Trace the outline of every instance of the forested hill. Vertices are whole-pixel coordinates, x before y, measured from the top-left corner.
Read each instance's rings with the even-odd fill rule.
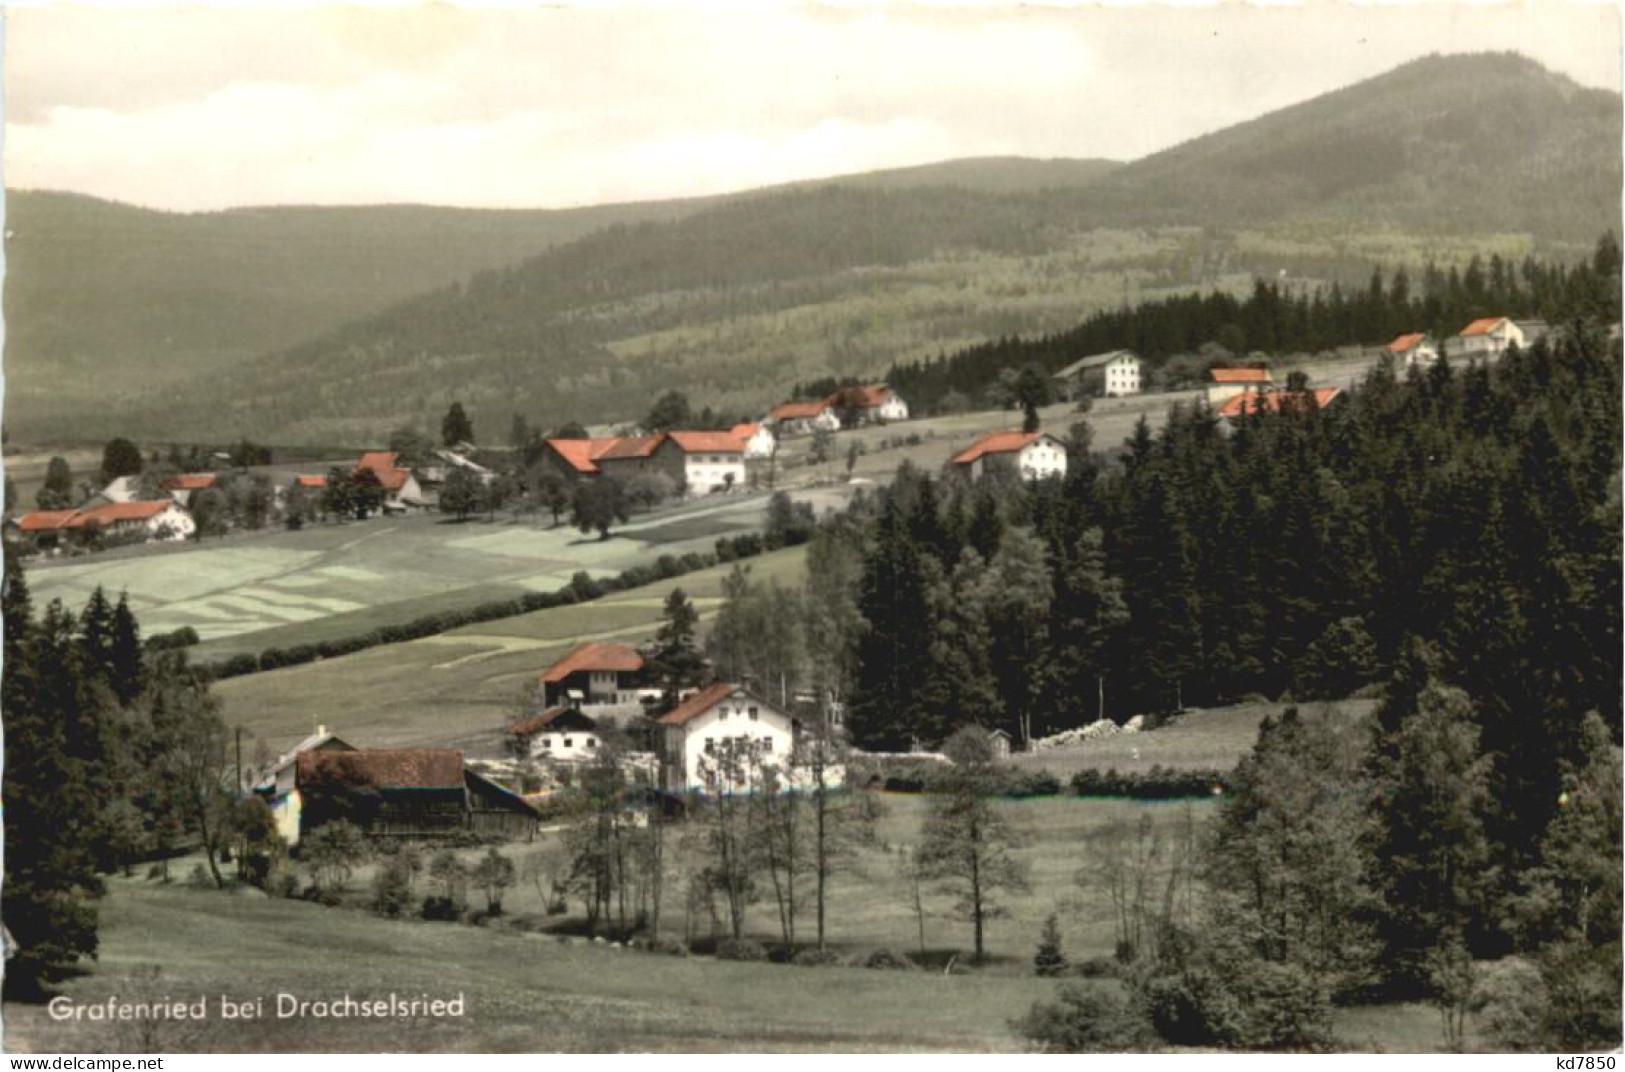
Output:
[[[612,228],[556,246],[520,263],[439,287],[331,330],[311,319],[309,332],[258,361],[191,375],[181,396],[167,382],[144,398],[95,392],[92,405],[56,405],[96,364],[43,368],[37,354],[7,347],[22,376],[7,415],[13,433],[49,437],[67,410],[81,433],[336,444],[374,443],[402,423],[430,424],[457,397],[488,431],[519,411],[536,424],[623,419],[644,409],[654,392],[675,387],[724,410],[757,410],[799,383],[829,376],[875,376],[891,366],[1009,335],[1048,334],[1077,325],[1090,311],[1213,287],[1246,289],[1255,275],[1364,279],[1375,264],[1463,263],[1472,255],[1579,257],[1618,217],[1620,97],[1582,88],[1515,55],[1420,60],[1389,74],[1125,166],[1085,161],[969,160],[738,195],[674,219]],[[184,274],[163,282],[188,301],[201,285]],[[165,325],[187,320],[158,312]]]

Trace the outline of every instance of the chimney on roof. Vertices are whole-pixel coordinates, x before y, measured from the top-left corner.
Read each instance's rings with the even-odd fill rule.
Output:
[[[318,724],[316,728],[316,735],[319,737],[326,736],[327,732],[326,726],[322,724]]]

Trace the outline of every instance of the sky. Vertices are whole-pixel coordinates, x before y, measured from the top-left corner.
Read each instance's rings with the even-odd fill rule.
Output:
[[[1130,159],[1387,71],[1425,54],[1516,49],[1590,87],[1621,88],[1620,17],[1615,4],[1552,0],[1516,2],[1159,6],[1116,0],[1111,6],[979,4],[630,4],[583,0],[547,6],[78,6],[59,3],[9,4],[5,28],[5,186],[69,190],[157,208],[192,211],[251,204],[412,202],[487,207],[556,207],[710,194],[802,179],[977,155]]]

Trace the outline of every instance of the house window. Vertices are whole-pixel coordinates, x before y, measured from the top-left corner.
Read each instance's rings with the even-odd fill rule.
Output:
[[[552,747],[552,738],[549,736],[545,736],[541,738],[541,748],[550,750]]]
[[[753,705],[749,709],[749,716],[750,720],[754,721],[758,720],[759,712],[758,707]]]
[[[586,741],[586,747],[589,749],[595,749],[597,745],[596,739],[589,737]]]
[[[704,751],[708,754],[715,754],[715,742],[713,738],[706,738],[704,744]]]
[[[762,740],[762,749],[764,753],[771,753],[773,750],[773,741],[772,737],[764,737]]]
[[[569,737],[564,737],[562,743],[564,748],[568,748],[572,747],[573,739]]]
[[[719,720],[725,720],[729,717],[730,710],[726,705],[719,708]]]

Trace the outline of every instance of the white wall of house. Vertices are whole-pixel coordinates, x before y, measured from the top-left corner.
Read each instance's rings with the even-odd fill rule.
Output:
[[[125,531],[127,527],[140,527],[145,529],[148,539],[157,540],[180,541],[188,538],[197,530],[193,517],[177,504],[173,503],[151,518],[141,521],[116,523],[113,527],[113,531]]]
[[[1477,358],[1492,359],[1501,357],[1514,343],[1521,347],[1527,343],[1523,332],[1512,320],[1504,320],[1487,334],[1454,337],[1449,351],[1452,356],[1471,360]]]
[[[896,392],[888,392],[886,398],[876,410],[878,418],[887,421],[900,421],[907,420],[909,416],[909,410],[905,401]]]
[[[1422,342],[1403,353],[1405,368],[1418,367],[1427,367],[1437,362],[1439,358],[1439,351],[1432,343]]]
[[[776,437],[773,431],[763,423],[746,442],[744,450],[744,458],[766,458],[773,454],[776,444]]]
[[[531,755],[535,758],[566,762],[578,762],[594,757],[601,742],[596,730],[575,729],[571,730],[546,728],[533,735],[530,744]]]
[[[717,453],[695,452],[684,455],[684,475],[687,494],[701,495],[730,486],[740,489],[745,488],[747,476],[743,453]]]
[[[1104,367],[1104,392],[1107,397],[1115,397],[1136,394],[1141,391],[1141,362],[1138,357],[1128,354],[1124,354],[1115,358]]]
[[[1042,479],[1052,476],[1064,476],[1067,468],[1066,451],[1060,443],[1047,437],[1040,437],[1022,449],[1018,455],[1019,472],[1023,479]]]
[[[724,742],[746,740],[758,745],[763,764],[775,764],[783,770],[791,761],[794,743],[792,721],[788,715],[774,707],[747,695],[727,699],[683,725],[667,728],[667,743],[674,756],[681,756],[683,785],[688,790],[706,789],[706,771],[712,768],[716,753],[725,747]]]

